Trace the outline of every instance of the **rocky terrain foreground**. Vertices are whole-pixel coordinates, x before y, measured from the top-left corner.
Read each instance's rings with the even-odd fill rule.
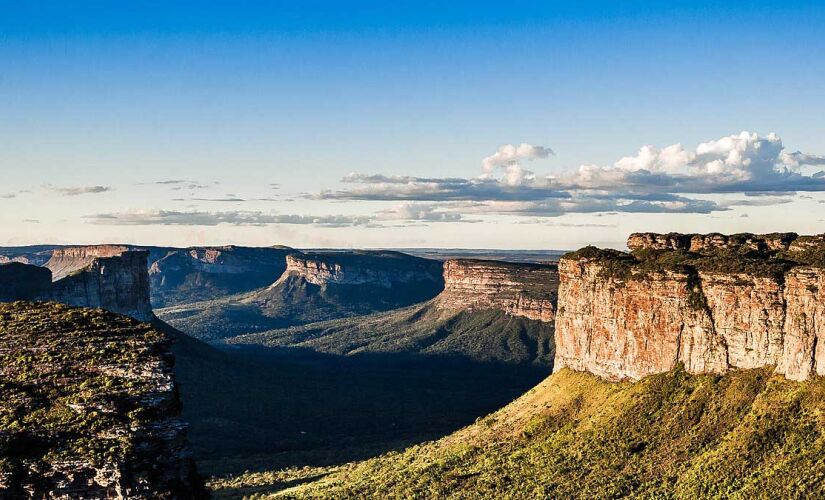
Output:
[[[0,498],[50,497],[61,498],[193,498],[202,496],[202,490],[187,446],[186,425],[179,419],[180,405],[173,377],[169,338],[147,324],[100,310],[74,308],[54,303],[14,302],[0,305]]]

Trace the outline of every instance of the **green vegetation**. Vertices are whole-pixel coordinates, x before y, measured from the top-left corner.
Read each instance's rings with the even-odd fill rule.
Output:
[[[282,495],[287,498],[594,498],[797,498],[821,496],[825,491],[825,378],[795,383],[771,374],[769,369],[735,371],[724,376],[691,376],[680,369],[649,377],[637,383],[610,383],[591,375],[564,370],[552,376],[508,406],[447,438],[362,462],[329,469],[293,469],[277,472],[251,473],[213,481],[211,485],[217,497]]]
[[[646,280],[652,275],[669,272],[691,275],[700,272],[723,274],[740,274],[756,277],[763,277],[781,280],[790,269],[798,265],[813,265],[820,261],[825,263],[825,250],[816,248],[801,252],[786,251],[773,253],[764,253],[751,250],[746,247],[730,248],[720,248],[699,252],[692,252],[685,250],[663,250],[643,249],[628,253],[592,247],[585,248],[565,255],[563,259],[587,259],[598,260],[603,277],[624,280]]]
[[[183,332],[205,341],[216,341],[245,333],[258,332],[338,318],[351,317],[394,309],[430,299],[443,288],[442,284],[427,280],[407,283],[389,288],[379,285],[342,285],[334,284],[316,285],[299,276],[287,276],[272,286],[247,293],[156,310],[158,316]]]
[[[133,457],[142,429],[168,411],[168,404],[148,404],[147,401],[170,399],[173,394],[166,388],[163,368],[156,367],[168,346],[166,336],[146,325],[124,317],[99,310],[73,308],[53,303],[16,302],[0,305],[0,477],[11,477],[10,484],[25,482],[28,475],[47,470],[60,463],[78,461],[96,468],[121,463]]]
[[[261,345],[269,347],[289,347],[341,355],[373,353],[417,353],[427,355],[449,355],[460,356],[477,361],[544,365],[549,367],[553,360],[553,324],[509,315],[499,310],[483,310],[471,311],[443,309],[431,301],[398,310],[364,316],[314,323],[308,325],[230,338],[227,342],[236,345]]]

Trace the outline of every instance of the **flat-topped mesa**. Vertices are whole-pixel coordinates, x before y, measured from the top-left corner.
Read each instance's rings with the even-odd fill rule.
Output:
[[[631,254],[589,247],[564,256],[559,263],[559,303],[556,321],[556,370],[567,367],[613,379],[638,379],[648,375],[670,370],[681,362],[690,373],[723,373],[731,369],[775,366],[777,372],[795,380],[805,380],[816,374],[825,374],[825,238],[787,236],[745,238],[736,235],[722,238],[702,236],[702,241],[712,241],[700,253],[688,251],[635,252]],[[756,252],[741,252],[741,246],[754,243],[768,250]],[[796,241],[806,242],[804,249],[793,251]]]
[[[149,282],[147,270],[148,251],[124,251],[117,255],[112,256],[94,257],[85,267],[75,270],[72,274],[54,282],[48,292],[38,297],[43,300],[52,300],[70,305],[88,307],[97,307],[129,316],[142,321],[149,321],[154,318],[149,296]]]
[[[398,252],[384,251],[348,251],[346,252],[321,252],[293,253],[286,256],[286,270],[279,282],[289,277],[299,277],[314,285],[364,285],[388,288],[415,283],[424,283],[441,284],[441,262],[415,257]]]
[[[767,253],[788,250],[792,243],[800,237],[795,233],[782,233],[760,234],[743,233],[730,235],[724,235],[719,233],[697,234],[665,233],[633,233],[628,237],[627,246],[631,251],[646,250],[682,250],[700,253],[719,249],[742,250]]]
[[[152,294],[153,305],[157,308],[184,303],[188,303],[248,291],[267,286],[280,277],[286,269],[285,256],[294,250],[287,247],[241,247],[231,246],[197,247],[181,249],[168,249],[156,259],[150,258],[149,276]]]
[[[56,281],[76,272],[86,268],[97,258],[110,257],[118,256],[129,250],[129,247],[118,245],[90,245],[83,246],[59,248],[54,250],[50,259],[45,263],[45,267],[49,268],[52,272],[52,279]]]
[[[436,299],[436,305],[446,309],[499,309],[508,314],[551,323],[555,318],[556,293],[558,285],[558,273],[555,265],[530,264],[464,259],[446,261],[444,265],[444,290]]]
[[[18,262],[0,263],[0,302],[6,302],[20,300],[31,300],[42,294],[46,293],[50,290],[52,282],[51,271],[45,268]]]

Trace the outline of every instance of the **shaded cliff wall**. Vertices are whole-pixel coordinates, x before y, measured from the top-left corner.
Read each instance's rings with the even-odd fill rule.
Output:
[[[87,266],[53,283],[49,292],[40,296],[40,300],[51,300],[75,306],[98,307],[129,316],[142,321],[148,321],[154,318],[149,297],[149,282],[147,270],[147,251],[125,251],[116,256],[94,258]]]
[[[668,371],[680,362],[691,373],[722,373],[730,369],[775,366],[777,372],[795,380],[803,380],[825,372],[825,268],[803,261],[793,261],[793,256],[817,247],[819,239],[801,236],[803,246],[783,235],[769,244],[763,239],[748,238],[741,244],[712,235],[691,235],[690,250],[673,250],[673,244],[661,241],[680,241],[681,235],[659,235],[668,238],[648,239],[654,246],[628,245],[638,251],[654,251],[653,255],[635,256],[609,251],[587,250],[568,255],[560,261],[559,309],[556,324],[556,370],[567,367],[613,379],[638,379],[650,374]],[[707,245],[707,240],[725,243]],[[722,247],[726,253],[713,253]]]
[[[556,266],[550,265],[505,263],[507,262],[461,259],[446,261],[444,265],[444,291],[436,298],[436,304],[441,308],[474,310],[479,309],[500,309],[511,315],[547,322],[554,321],[558,275]]]
[[[51,287],[52,282],[51,273],[48,269],[32,265],[25,264],[17,262],[0,264],[0,302],[19,300],[30,300],[48,291]]]

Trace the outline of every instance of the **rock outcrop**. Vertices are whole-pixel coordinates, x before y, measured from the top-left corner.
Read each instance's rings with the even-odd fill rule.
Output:
[[[87,245],[89,246],[65,247],[54,250],[50,259],[46,262],[45,267],[49,268],[52,272],[52,279],[56,281],[86,268],[99,258],[112,257],[118,256],[129,250],[129,247],[120,245]]]
[[[74,308],[52,303],[15,302],[0,305],[0,498],[138,498],[194,498],[202,496],[203,490],[188,449],[185,424],[179,419],[180,405],[174,382],[169,338],[147,324],[104,311]]]
[[[157,308],[200,301],[257,289],[269,285],[286,271],[286,255],[295,251],[287,247],[271,247],[257,248],[230,246],[219,247],[197,247],[182,249],[167,249],[155,259],[150,259],[149,274],[152,304]]]
[[[101,308],[147,322],[154,318],[150,301],[149,281],[147,271],[147,252],[124,250],[118,252],[115,247],[63,248],[58,256],[49,260],[64,277],[53,282],[52,268],[15,263],[0,265],[0,302],[27,300],[54,301],[75,306]]]
[[[331,285],[365,285],[389,288],[416,283],[441,283],[441,266],[437,261],[414,257],[397,252],[383,251],[351,251],[349,252],[330,252],[294,253],[286,256],[286,270],[281,279],[289,277],[299,277],[312,284],[320,286]]]
[[[634,235],[627,245],[635,251],[633,255],[590,247],[563,257],[560,262],[559,308],[556,320],[556,370],[567,367],[613,379],[635,379],[672,369],[679,362],[691,373],[722,373],[731,369],[773,366],[788,378],[800,381],[825,372],[825,246],[821,237],[798,237],[788,234],[760,236],[748,235],[690,235],[688,248],[685,235]],[[637,252],[652,249],[651,255]]]
[[[129,316],[142,321],[149,321],[154,318],[150,301],[146,251],[123,251],[122,253],[105,257],[94,257],[86,267],[76,270],[72,274],[54,282],[49,293],[41,298],[76,306],[97,307]]]
[[[495,261],[461,259],[446,261],[444,265],[444,291],[435,299],[439,308],[472,310],[489,309],[499,309],[510,315],[548,322],[555,320],[555,309],[558,275],[556,266]]]
[[[36,266],[24,264],[19,262],[12,262],[4,264],[0,264],[0,302],[4,302],[16,300],[30,300],[49,291],[52,283],[51,277],[51,273],[48,269]]]

